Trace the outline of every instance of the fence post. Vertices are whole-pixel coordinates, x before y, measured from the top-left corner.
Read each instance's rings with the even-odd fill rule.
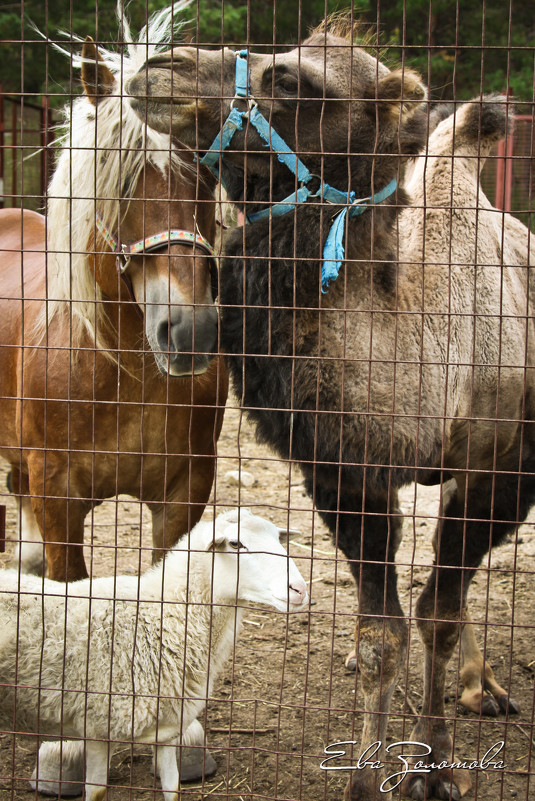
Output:
[[[1,82],[0,84],[0,208],[4,208],[4,171],[5,167],[4,152],[5,141],[4,132],[4,100]]]

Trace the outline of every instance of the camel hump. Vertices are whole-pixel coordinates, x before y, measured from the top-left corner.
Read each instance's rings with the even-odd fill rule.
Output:
[[[467,139],[476,142],[480,140],[495,142],[499,141],[512,132],[515,110],[514,103],[507,96],[496,94],[489,94],[465,104],[461,109],[465,112],[461,116],[462,132]]]

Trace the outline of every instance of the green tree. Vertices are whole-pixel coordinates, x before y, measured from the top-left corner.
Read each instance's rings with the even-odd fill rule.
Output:
[[[433,99],[466,99],[484,91],[510,92],[523,101],[533,103],[535,30],[534,16],[522,2],[504,4],[498,0],[358,0],[352,4],[350,0],[194,0],[183,15],[189,21],[185,33],[189,39],[202,45],[241,44],[265,45],[270,49],[296,43],[307,35],[309,28],[334,11],[353,8],[353,14],[378,27],[379,42],[385,46],[389,59],[415,67],[429,84]],[[0,61],[0,81],[5,91],[38,95],[45,92],[57,103],[64,102],[65,95],[78,90],[78,76],[71,74],[68,60],[58,54],[31,28],[30,20],[47,36],[68,46],[68,40],[57,35],[59,30],[93,36],[98,42],[112,43],[117,40],[116,0],[86,0],[82,3],[66,0],[22,0],[18,3],[0,0],[0,37],[2,41],[2,57]],[[169,4],[172,0],[146,0],[128,5],[128,13],[134,30],[140,30],[148,14]]]
[[[465,100],[484,92],[510,92],[521,101],[534,102],[534,75],[535,17],[531,5],[518,2],[504,3],[499,0],[399,0],[369,0],[363,14],[370,21],[377,24],[380,40],[397,58],[417,69],[428,83],[433,99],[450,99]]]

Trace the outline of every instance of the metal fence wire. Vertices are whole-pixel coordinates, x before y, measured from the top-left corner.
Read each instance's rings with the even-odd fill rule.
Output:
[[[0,801],[85,794],[86,801],[189,798],[379,801],[383,799],[533,799],[535,784],[534,514],[535,486],[534,259],[534,22],[522,4],[407,0],[361,3],[184,0],[117,7],[109,0],[86,6],[49,1],[0,5],[3,56],[0,67],[0,254]]]

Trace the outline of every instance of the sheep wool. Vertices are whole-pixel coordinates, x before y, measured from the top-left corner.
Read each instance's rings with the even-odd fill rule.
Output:
[[[295,565],[279,543],[279,530],[272,524],[244,510],[233,510],[208,523],[202,521],[162,561],[139,578],[123,576],[89,579],[67,585],[10,570],[0,571],[0,613],[3,624],[0,630],[0,726],[28,732],[85,738],[87,745],[86,782],[102,783],[102,774],[91,770],[91,744],[102,752],[102,742],[113,753],[115,742],[144,741],[157,745],[176,744],[203,709],[216,676],[230,654],[243,614],[243,606],[247,601],[267,603],[284,612],[300,609],[307,598],[306,586]],[[85,787],[89,801],[100,797],[100,788]],[[165,800],[176,798],[174,792],[168,792]],[[159,764],[164,789],[166,780]]]

